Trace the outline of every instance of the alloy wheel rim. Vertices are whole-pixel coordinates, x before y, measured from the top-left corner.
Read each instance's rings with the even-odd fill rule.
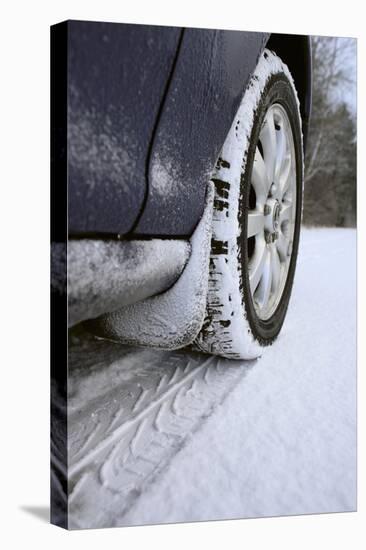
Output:
[[[262,320],[268,320],[275,312],[280,302],[286,283],[291,261],[296,217],[296,160],[293,134],[288,116],[282,105],[275,103],[270,106],[265,115],[261,128],[255,152],[250,182],[251,186],[250,191],[247,230],[248,269],[250,292],[257,316]]]

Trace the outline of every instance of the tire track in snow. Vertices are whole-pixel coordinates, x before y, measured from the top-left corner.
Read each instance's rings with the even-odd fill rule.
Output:
[[[72,344],[69,351],[69,391],[70,413],[68,418],[69,426],[69,528],[99,527],[123,524],[123,516],[143,494],[146,487],[156,479],[202,423],[225,398],[253,364],[227,360],[187,351],[167,352],[128,347],[81,338]]]

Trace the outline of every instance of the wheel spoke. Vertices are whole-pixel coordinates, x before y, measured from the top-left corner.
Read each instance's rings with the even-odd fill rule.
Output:
[[[248,212],[248,228],[247,237],[249,238],[263,231],[264,227],[264,215],[261,211],[253,210]]]
[[[255,153],[252,172],[252,184],[256,193],[257,204],[264,204],[267,197],[268,192],[270,185],[268,178],[266,167],[262,156],[257,146]]]
[[[267,251],[265,261],[263,267],[262,275],[257,289],[255,294],[255,298],[258,304],[261,308],[265,308],[267,305],[270,297],[272,285],[272,257],[269,251]]]
[[[281,172],[279,175],[278,179],[280,191],[281,198],[281,200],[289,188],[290,183],[292,175],[291,172],[292,164],[291,159],[291,155],[287,154],[284,159]]]
[[[274,125],[273,111],[269,110],[267,114],[263,123],[259,138],[262,144],[264,161],[266,168],[269,181],[271,184],[274,180],[275,174],[277,142],[275,124]]]
[[[253,257],[250,261],[249,266],[249,282],[252,295],[253,295],[256,289],[261,278],[268,253],[266,245],[264,240],[260,239],[260,242],[256,244],[254,253]]]
[[[270,245],[271,262],[272,268],[272,292],[276,292],[280,284],[281,274],[281,264],[276,245],[274,243]]]
[[[291,217],[292,218],[293,205],[294,204],[286,202],[288,203],[282,203],[282,205],[280,215],[280,222],[281,224],[286,221],[292,221]]]
[[[281,261],[285,261],[287,259],[287,255],[289,243],[288,239],[285,236],[282,231],[279,231],[279,236],[277,240],[276,241],[276,245]]]
[[[274,181],[279,184],[281,174],[282,174],[286,157],[286,138],[283,129],[277,131],[278,138],[277,143],[277,156],[276,161]]]

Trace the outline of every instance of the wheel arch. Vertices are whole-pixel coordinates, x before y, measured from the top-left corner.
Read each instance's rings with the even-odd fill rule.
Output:
[[[311,109],[312,83],[312,71],[311,42],[309,36],[272,33],[269,38],[266,47],[276,53],[288,67],[293,78],[300,102],[300,110],[302,121],[304,144],[305,149],[307,139]]]

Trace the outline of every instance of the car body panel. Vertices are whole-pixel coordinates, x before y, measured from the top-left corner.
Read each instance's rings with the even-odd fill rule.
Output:
[[[89,233],[104,233],[123,234],[130,231],[142,207],[146,192],[146,160],[159,110],[176,52],[181,30],[174,27],[157,27],[153,26],[71,21],[66,23],[68,31],[68,155],[69,233],[73,235]]]

